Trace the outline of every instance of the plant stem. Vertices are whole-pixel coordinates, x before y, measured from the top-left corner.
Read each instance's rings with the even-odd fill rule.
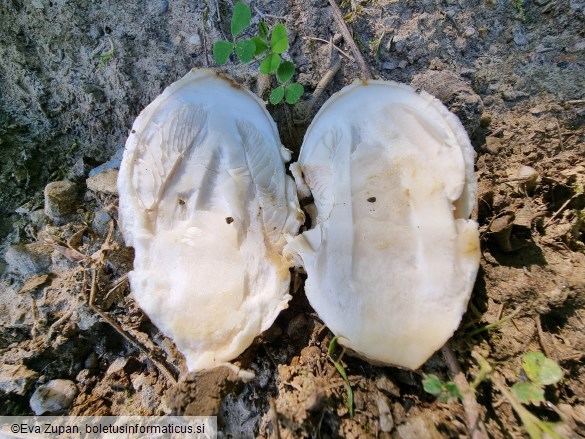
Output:
[[[442,348],[443,356],[448,367],[453,380],[459,389],[463,397],[462,401],[466,417],[467,426],[472,439],[484,439],[488,437],[483,423],[480,418],[478,405],[475,396],[475,391],[470,387],[468,382],[460,367],[449,341]]]
[[[359,66],[361,73],[362,79],[371,79],[371,74],[368,67],[351,34],[343,18],[343,16],[338,6],[334,0],[328,0],[332,8],[334,17],[338,25],[343,36]]]

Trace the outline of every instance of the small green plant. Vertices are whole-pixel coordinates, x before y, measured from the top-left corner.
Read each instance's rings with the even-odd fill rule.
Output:
[[[497,373],[493,371],[488,362],[479,355],[474,355],[480,366],[480,376],[474,382],[474,387],[485,379],[491,379],[493,384],[510,404],[520,419],[526,431],[532,439],[541,439],[546,436],[555,439],[562,439],[561,435],[555,431],[556,424],[539,419],[526,408],[523,404],[539,404],[545,401],[544,392],[544,386],[557,383],[561,380],[563,373],[558,364],[538,351],[525,354],[522,358],[522,368],[529,381],[514,384],[511,389],[507,387]]]
[[[477,353],[472,353],[480,368],[479,373],[470,386],[464,391],[473,393],[481,382],[490,380],[514,409],[531,439],[543,439],[543,437],[549,437],[553,439],[562,439],[561,435],[555,431],[556,424],[540,420],[526,408],[523,404],[539,404],[545,401],[544,386],[558,383],[562,379],[563,373],[558,364],[538,351],[525,354],[522,358],[522,369],[529,381],[515,383],[510,389],[496,371],[495,372],[489,362]],[[430,374],[425,376],[422,382],[425,391],[438,397],[440,402],[448,402],[458,399],[463,400],[463,395],[455,383],[451,382],[442,382],[436,375]]]
[[[282,56],[289,48],[287,29],[282,23],[277,23],[271,30],[265,21],[261,21],[258,26],[258,33],[250,38],[239,37],[250,25],[252,16],[250,6],[238,1],[234,6],[233,14],[231,20],[231,31],[232,41],[220,40],[213,44],[213,55],[217,64],[222,65],[227,63],[234,50],[237,57],[241,62],[248,63],[255,59],[260,60],[259,71],[263,74],[270,75],[275,74],[279,84],[271,93],[269,99],[272,104],[276,105],[284,99],[287,103],[292,104],[296,103],[305,91],[301,84],[291,82],[296,68],[292,61],[283,61]]]
[[[112,57],[114,54],[114,45],[111,39],[109,39],[110,46],[110,50],[104,54],[100,56],[100,62],[96,69],[96,73],[103,69]]]
[[[531,352],[524,355],[522,359],[522,368],[528,379],[528,381],[519,382],[513,385],[511,389],[515,397],[523,404],[545,402],[544,390],[544,386],[558,383],[562,378],[563,374],[561,369],[556,362],[548,358],[540,352]]]
[[[362,15],[363,11],[363,5],[362,7],[363,0],[343,0],[340,5],[340,8],[349,8],[349,12],[346,13],[343,18],[346,23],[351,24],[360,16]]]
[[[429,374],[424,376],[422,383],[425,391],[437,397],[440,402],[451,402],[458,399],[461,400],[462,396],[460,391],[456,384],[452,381],[443,382],[439,377],[433,374]]]
[[[471,331],[466,336],[471,337],[483,332],[499,328],[509,321],[518,314],[521,310],[521,308],[518,308],[508,315],[495,322],[488,324],[482,326]]]
[[[335,336],[331,341],[329,345],[328,352],[328,356],[329,360],[333,363],[339,373],[342,377],[344,381],[344,386],[346,390],[347,396],[348,409],[351,417],[353,417],[354,413],[353,391],[349,382],[347,375],[343,366],[341,363],[341,357],[334,357],[334,352],[337,345],[337,337]]]
[[[381,52],[381,43],[385,35],[385,30],[378,39],[371,41],[368,42],[368,46],[369,44],[375,51],[375,58],[376,62],[380,62]]]
[[[522,22],[526,21],[526,18],[524,4],[524,0],[513,0],[513,4],[518,14],[518,16]]]

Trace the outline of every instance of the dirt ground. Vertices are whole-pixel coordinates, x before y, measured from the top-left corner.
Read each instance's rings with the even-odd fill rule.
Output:
[[[116,171],[88,174],[122,148],[134,117],[167,86],[195,67],[214,67],[210,46],[229,32],[232,1],[147,0],[143,2],[101,2],[57,0],[0,0],[0,240],[5,262],[0,261],[0,414],[33,414],[29,401],[38,387],[56,379],[70,380],[77,389],[66,413],[82,415],[161,414],[217,414],[222,437],[296,437],[386,437],[409,438],[469,437],[468,407],[457,401],[443,403],[423,390],[423,376],[432,373],[449,381],[450,369],[439,351],[418,372],[376,366],[345,354],[342,361],[354,393],[355,416],[350,416],[344,381],[326,355],[332,335],[309,306],[303,291],[303,275],[294,272],[291,290],[294,299],[273,325],[236,362],[257,375],[245,384],[225,368],[202,374],[186,374],[183,360],[174,347],[146,318],[131,300],[124,276],[132,268],[133,250],[125,247],[115,223],[117,198],[112,188]],[[343,2],[342,8],[359,49],[375,77],[413,84],[434,94],[462,119],[475,147],[479,187],[477,215],[481,233],[482,261],[469,309],[451,343],[461,369],[471,383],[479,373],[478,355],[486,359],[496,371],[476,388],[474,396],[489,438],[527,437],[527,430],[496,382],[508,387],[527,379],[520,360],[525,352],[541,351],[560,365],[565,378],[545,390],[546,403],[525,405],[532,414],[543,420],[560,423],[560,437],[585,437],[585,2],[581,0],[357,0]],[[337,58],[343,65],[308,115],[305,105],[268,107],[279,127],[283,143],[297,154],[308,122],[327,97],[361,75],[357,63],[338,54],[327,41],[349,51],[327,0],[252,0],[253,21],[286,22],[291,43],[288,53],[298,67],[298,81],[305,86],[304,104]],[[69,199],[60,201],[68,213],[48,218],[43,211],[43,189],[50,181],[73,181]],[[221,69],[266,99],[265,81],[258,79],[257,66],[231,62]],[[92,283],[96,306],[87,306]]]

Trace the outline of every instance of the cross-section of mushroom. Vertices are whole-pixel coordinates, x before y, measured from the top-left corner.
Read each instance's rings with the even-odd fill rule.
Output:
[[[134,269],[129,275],[133,296],[152,321],[173,340],[185,356],[189,370],[207,369],[232,360],[247,348],[255,337],[270,326],[289,300],[289,262],[282,257],[282,249],[287,235],[295,235],[304,216],[299,208],[293,180],[285,174],[284,162],[290,159],[290,153],[281,145],[275,124],[262,102],[247,90],[209,70],[194,70],[168,88],[145,109],[135,121],[127,143],[118,181],[122,230],[127,244],[135,249]]]
[[[292,240],[284,249],[308,272],[305,290],[310,303],[328,327],[340,338],[340,342],[361,355],[378,362],[416,369],[451,337],[465,312],[479,265],[479,244],[477,224],[469,219],[476,195],[476,183],[473,171],[473,149],[459,120],[438,101],[427,93],[418,94],[408,86],[382,81],[355,82],[331,97],[320,110],[307,131],[298,162],[291,167],[301,195],[314,197],[312,228]]]

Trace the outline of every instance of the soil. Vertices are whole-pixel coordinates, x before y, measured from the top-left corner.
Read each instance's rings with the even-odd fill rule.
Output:
[[[117,197],[103,185],[87,182],[89,170],[106,161],[123,145],[134,117],[166,87],[194,67],[214,67],[210,46],[228,32],[232,3],[223,1],[148,0],[136,3],[53,0],[1,0],[0,5],[0,237],[7,264],[0,262],[0,400],[1,414],[33,414],[29,402],[35,389],[53,379],[73,380],[79,391],[66,413],[79,415],[166,414],[219,415],[220,437],[275,437],[277,429],[281,437],[468,437],[467,407],[456,401],[445,404],[423,390],[423,375],[432,373],[447,381],[451,372],[439,351],[417,372],[378,366],[345,354],[341,360],[354,393],[355,415],[350,416],[344,382],[327,355],[332,336],[310,307],[303,292],[303,275],[294,272],[291,290],[294,299],[273,325],[234,363],[255,372],[256,378],[246,383],[225,368],[187,375],[182,357],[132,301],[124,276],[132,268],[133,250],[126,248],[115,223]],[[525,405],[537,418],[560,423],[559,432],[565,437],[583,437],[585,430],[585,85],[585,2],[581,0],[423,0],[419,1],[358,0],[342,2],[349,28],[374,77],[413,84],[436,95],[463,120],[477,153],[478,205],[475,214],[481,227],[482,264],[467,313],[450,343],[469,382],[479,375],[478,354],[488,361],[506,387],[527,379],[520,360],[526,352],[541,351],[560,365],[565,375],[560,383],[546,387],[546,403]],[[314,107],[269,106],[285,145],[297,154],[308,122],[327,97],[360,76],[358,65],[315,37],[349,50],[327,0],[253,0],[254,21],[286,22],[291,45],[288,53],[298,67],[298,81],[305,86],[304,103],[337,58],[343,65]],[[489,438],[527,437],[522,421],[490,377],[477,386],[475,398]],[[78,196],[67,201],[75,208],[65,217],[49,219],[43,213],[43,189],[49,182],[67,179],[77,184]],[[258,76],[256,64],[230,63],[221,70],[267,99],[266,81]],[[87,305],[92,285],[96,306]]]

